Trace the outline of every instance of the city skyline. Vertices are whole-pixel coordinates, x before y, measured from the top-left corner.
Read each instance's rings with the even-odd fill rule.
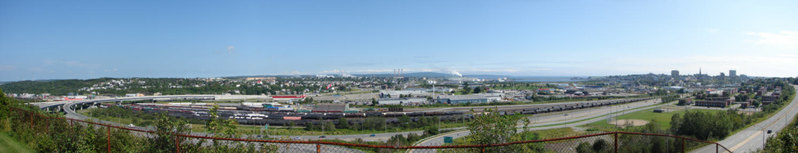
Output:
[[[795,77],[798,71],[790,68],[798,63],[798,13],[790,6],[798,6],[796,1],[738,2],[712,1],[628,2],[624,1],[530,2],[423,1],[401,2],[326,1],[288,2],[156,2],[100,2],[84,3],[53,1],[0,1],[0,50],[5,60],[0,61],[0,81],[59,79],[84,79],[104,77],[215,77],[253,75],[268,75],[362,73],[392,73],[393,69],[401,68],[408,72],[430,72],[524,76],[598,76],[653,73],[668,74],[672,70],[679,70],[682,75],[696,74],[701,68],[704,74],[717,75],[732,69],[749,76]]]

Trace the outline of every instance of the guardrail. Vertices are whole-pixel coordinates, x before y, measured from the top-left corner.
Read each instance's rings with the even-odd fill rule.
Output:
[[[423,146],[403,146],[375,145],[321,141],[302,141],[235,138],[229,138],[173,133],[174,140],[172,149],[176,152],[192,152],[181,149],[181,145],[203,145],[201,140],[208,140],[225,141],[235,143],[258,143],[277,147],[273,152],[362,152],[366,151],[383,152],[402,152],[413,148],[417,152],[533,152],[549,150],[560,152],[581,152],[585,149],[591,149],[597,152],[637,152],[641,150],[663,150],[669,152],[684,152],[689,148],[707,144],[716,146],[716,152],[731,152],[728,148],[716,142],[706,141],[687,137],[664,134],[625,132],[606,132],[579,136],[555,138],[550,139],[530,140],[493,144],[463,145]],[[112,146],[111,140],[112,136],[111,129],[120,130],[124,132],[137,132],[142,134],[146,137],[150,137],[160,131],[144,130],[89,121],[44,115],[38,112],[29,111],[11,107],[10,112],[21,124],[27,122],[29,128],[38,130],[43,128],[43,132],[49,134],[53,124],[52,120],[60,120],[68,122],[69,129],[82,124],[90,124],[106,128],[107,146],[107,152],[112,152]]]

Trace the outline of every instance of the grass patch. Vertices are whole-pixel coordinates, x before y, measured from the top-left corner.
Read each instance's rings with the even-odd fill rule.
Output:
[[[683,115],[687,110],[679,110],[660,113],[653,112],[653,110],[658,108],[649,109],[628,113],[624,114],[616,117],[617,120],[631,119],[648,121],[649,123],[653,123],[660,129],[666,129],[670,128],[671,117],[675,114]],[[583,127],[594,128],[603,131],[615,131],[617,125],[609,124],[607,120],[603,120],[583,125]],[[713,113],[722,112],[726,110],[702,109],[691,109],[688,111],[696,111]]]
[[[5,132],[0,132],[0,153],[31,153],[35,152],[26,147],[23,143],[21,143],[14,139]]]

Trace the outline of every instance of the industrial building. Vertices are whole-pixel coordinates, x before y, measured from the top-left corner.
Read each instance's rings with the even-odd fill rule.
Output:
[[[378,105],[405,105],[422,104],[427,102],[427,99],[425,98],[382,98],[378,100]]]
[[[283,95],[279,96],[274,96],[270,97],[275,101],[282,102],[292,102],[304,100],[304,98],[307,96],[303,95]]]
[[[483,103],[496,102],[502,100],[503,95],[501,94],[477,94],[473,95],[445,95],[437,96],[434,100],[438,103],[451,104],[472,103]]]
[[[729,97],[708,97],[707,100],[697,101],[695,101],[695,105],[698,106],[717,107],[726,107],[730,105],[731,101]]]
[[[315,104],[312,110],[312,112],[344,112],[348,110],[349,110],[349,104],[331,103],[321,103],[319,104]]]

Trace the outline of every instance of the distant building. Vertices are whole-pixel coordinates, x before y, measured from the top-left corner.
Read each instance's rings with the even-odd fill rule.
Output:
[[[750,99],[748,101],[738,102],[736,103],[739,103],[741,105],[740,108],[748,108],[752,107],[752,101],[754,100]]]
[[[539,88],[538,90],[537,88],[537,92],[538,94],[542,94],[549,95],[554,94],[554,91],[552,89],[548,88]]]
[[[439,96],[434,100],[438,103],[452,104],[469,103],[483,103],[494,102],[502,100],[503,94],[476,94],[474,95],[443,95]]]
[[[678,103],[680,105],[692,105],[693,103],[693,102],[692,98],[682,98],[684,99],[680,99]]]
[[[424,98],[382,98],[378,100],[378,105],[402,105],[419,104],[426,103],[428,99]]]
[[[779,96],[762,96],[762,103],[763,105],[767,105],[772,103],[779,99]]]
[[[674,78],[678,78],[680,75],[678,70],[672,70],[671,72],[671,76]]]
[[[289,101],[294,102],[304,100],[304,98],[307,96],[303,95],[281,95],[279,96],[272,96],[272,99],[275,101],[287,102]]]
[[[320,103],[313,106],[312,112],[343,112],[349,109],[349,105],[348,104],[332,103]]]
[[[723,90],[707,89],[705,92],[706,95],[713,95],[713,94],[717,95],[721,95],[723,94]]]
[[[126,94],[125,97],[140,97],[144,96],[144,94],[138,93],[128,93],[130,94]]]
[[[267,82],[276,80],[276,77],[248,77],[244,79],[247,81],[253,81],[258,80],[267,81]]]
[[[729,70],[729,77],[733,78],[737,77],[737,75],[736,70]]]
[[[717,107],[725,107],[729,106],[731,102],[729,97],[710,97],[706,100],[700,101],[695,101],[695,105],[698,106]]]

